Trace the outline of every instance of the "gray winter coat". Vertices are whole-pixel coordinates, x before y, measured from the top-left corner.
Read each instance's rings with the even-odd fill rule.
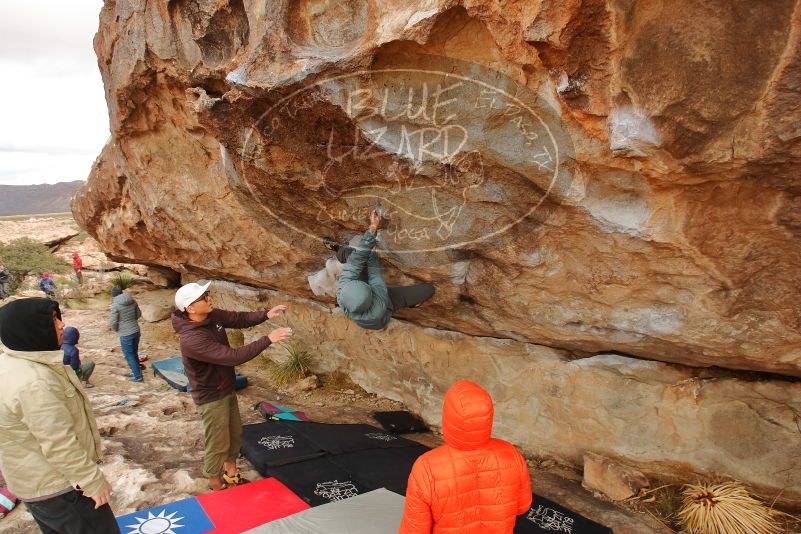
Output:
[[[131,294],[127,293],[122,293],[114,298],[111,306],[109,322],[113,330],[117,332],[120,337],[135,334],[139,332],[138,318],[142,316],[138,305]]]

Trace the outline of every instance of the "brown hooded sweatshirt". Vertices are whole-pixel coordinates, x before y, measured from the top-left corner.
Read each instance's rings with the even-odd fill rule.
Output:
[[[179,334],[182,358],[194,402],[199,405],[221,399],[233,391],[235,386],[235,373],[234,366],[242,364],[254,358],[271,344],[269,338],[265,336],[249,344],[234,350],[229,344],[225,328],[246,328],[260,324],[267,320],[267,311],[247,312],[236,312],[214,309],[203,322],[193,322],[183,313],[177,311],[172,314],[172,323],[175,331]]]

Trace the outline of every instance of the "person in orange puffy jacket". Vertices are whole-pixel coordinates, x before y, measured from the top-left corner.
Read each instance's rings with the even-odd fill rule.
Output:
[[[445,397],[442,422],[445,444],[422,455],[415,463],[409,477],[404,514],[398,534],[512,534],[516,516],[529,511],[532,499],[531,483],[525,460],[513,445],[505,441],[491,437],[493,417],[493,401],[489,394],[474,382],[460,381],[451,387]]]

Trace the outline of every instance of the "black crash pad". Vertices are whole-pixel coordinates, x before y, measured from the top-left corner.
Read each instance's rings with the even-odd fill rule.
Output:
[[[366,424],[331,424],[308,422],[296,422],[284,421],[281,423],[296,431],[301,435],[311,444],[320,450],[333,454],[340,454],[348,452],[378,448],[408,447],[419,445],[415,442]]]
[[[400,434],[418,432],[424,432],[429,430],[423,421],[413,414],[407,411],[383,411],[383,412],[374,412],[373,417],[383,428],[389,432]]]
[[[364,486],[368,490],[374,490],[382,487],[401,495],[405,495],[409,476],[414,462],[430,448],[420,445],[409,447],[365,450],[331,456],[332,462],[341,467]]]
[[[550,500],[535,494],[533,497],[532,506],[526,514],[518,516],[513,532],[517,534],[552,534],[556,532],[575,534],[610,534],[614,532],[609,528],[584,517]]]
[[[295,463],[273,467],[267,469],[267,476],[275,477],[297,495],[312,506],[316,506],[352,497],[368,491],[363,484],[353,478],[347,471],[333,463],[330,456],[326,456]]]
[[[267,477],[266,472],[268,467],[291,463],[321,456],[325,453],[315,446],[311,444],[293,428],[287,428],[281,421],[271,421],[264,423],[244,425],[243,430],[241,449],[242,454],[249,460],[260,474]]]

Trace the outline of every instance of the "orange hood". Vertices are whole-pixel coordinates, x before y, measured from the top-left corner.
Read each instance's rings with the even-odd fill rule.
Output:
[[[468,381],[460,381],[453,385],[447,393],[444,402],[442,422],[443,433],[446,444],[460,450],[468,450],[475,449],[485,446],[489,441],[491,437],[493,418],[493,401],[489,394],[476,383]]]

